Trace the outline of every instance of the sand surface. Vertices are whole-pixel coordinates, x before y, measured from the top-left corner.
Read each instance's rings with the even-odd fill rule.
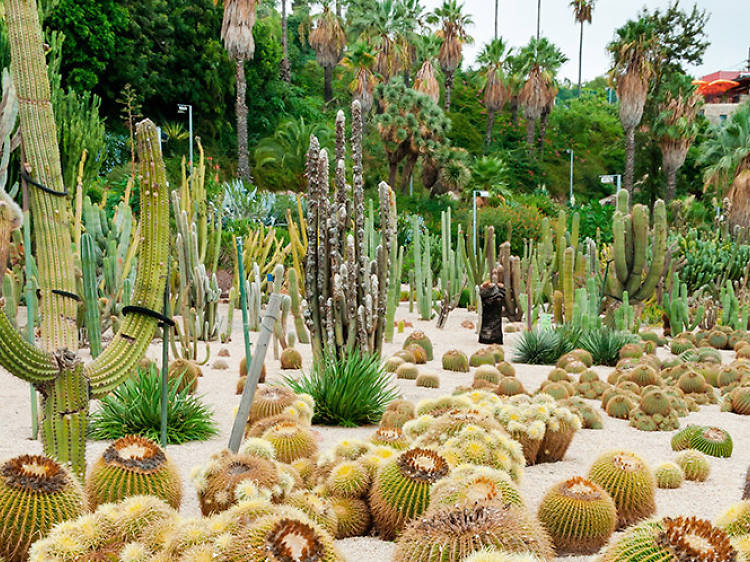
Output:
[[[710,457],[711,471],[709,479],[703,483],[686,482],[679,490],[657,490],[657,507],[659,516],[693,515],[712,520],[728,505],[740,499],[745,473],[750,461],[750,420],[742,416],[720,412],[718,405],[700,407],[700,411],[680,419],[681,427],[688,423],[717,425],[729,431],[734,440],[734,454],[729,460]],[[527,504],[534,511],[548,488],[559,481],[577,475],[585,475],[594,459],[601,453],[612,448],[622,448],[634,451],[648,462],[654,464],[673,459],[675,454],[670,447],[671,432],[642,432],[628,426],[627,422],[603,416],[604,430],[579,430],[562,462],[538,465],[525,469],[520,488]],[[239,400],[235,393],[239,364],[244,354],[240,314],[236,314],[232,341],[225,345],[216,342],[211,344],[211,358],[199,383],[198,392],[213,409],[221,433],[210,441],[168,447],[168,453],[179,466],[183,479],[183,504],[180,512],[187,516],[199,516],[197,497],[188,478],[192,466],[204,463],[209,456],[227,445],[232,421],[232,413]],[[395,317],[412,323],[413,327],[394,335],[394,342],[385,345],[385,357],[401,348],[404,340],[412,329],[422,329],[433,341],[435,359],[424,367],[440,373],[441,389],[416,388],[414,381],[395,380],[405,398],[414,401],[451,392],[457,386],[471,384],[472,374],[452,373],[441,369],[440,358],[445,351],[456,347],[469,354],[480,348],[475,331],[460,326],[463,320],[476,321],[476,314],[460,309],[453,311],[444,330],[435,329],[435,321],[420,321],[403,303]],[[30,439],[29,386],[0,369],[2,408],[0,412],[0,460],[26,453],[42,453],[41,443]],[[391,560],[394,544],[368,536],[337,541],[346,559],[354,561]],[[319,433],[321,449],[325,449],[344,437],[367,438],[375,426],[354,429],[314,426]],[[535,391],[552,367],[515,364],[517,375],[528,391]],[[281,375],[280,366],[270,347],[266,360],[269,382],[278,381]],[[221,348],[229,349],[229,370],[214,370],[210,367]],[[88,463],[93,463],[109,443],[90,442],[87,451]],[[297,345],[303,356],[303,369],[308,369],[311,359],[310,345]],[[507,334],[505,344],[506,358],[512,361],[514,334]],[[161,356],[161,343],[153,343],[147,354],[156,360]],[[591,561],[593,556],[558,558],[569,561]],[[596,371],[605,378],[611,369],[597,366]],[[733,360],[734,352],[723,352],[725,363]],[[660,349],[659,356],[670,357],[668,350]],[[251,341],[257,341],[258,333],[251,333]]]

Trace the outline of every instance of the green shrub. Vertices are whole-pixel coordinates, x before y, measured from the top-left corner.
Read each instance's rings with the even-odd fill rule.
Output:
[[[588,237],[597,241],[597,232],[599,232],[599,239],[602,243],[607,244],[613,242],[611,225],[614,212],[614,206],[610,205],[602,206],[598,200],[592,200],[582,205],[577,205],[573,210],[578,212],[580,216],[580,230],[579,238],[582,240]],[[572,220],[573,213],[568,213],[569,220]]]
[[[147,369],[138,369],[137,373],[115,389],[112,394],[102,399],[100,406],[90,417],[89,435],[93,439],[115,440],[128,435],[139,435],[156,441],[160,439],[161,416],[161,376],[154,365]],[[169,382],[167,417],[167,444],[180,444],[185,442],[206,440],[218,433],[218,429],[213,419],[213,414],[199,398],[189,393],[189,387],[177,392],[182,376]]]
[[[312,371],[305,373],[298,379],[288,376],[284,377],[284,381],[295,393],[305,393],[311,395],[315,402],[314,422],[327,425],[339,425],[349,427],[378,423],[388,403],[397,398],[399,394],[397,388],[392,385],[390,375],[384,372],[378,354],[361,354],[355,350],[342,359],[327,355],[313,363]]]
[[[498,243],[506,240],[509,227],[511,230],[511,249],[514,255],[523,255],[524,239],[539,239],[541,232],[541,226],[544,217],[537,207],[520,204],[502,204],[495,207],[485,207],[478,210],[478,224],[480,233],[484,232],[485,226],[493,226],[496,234],[496,239]],[[468,210],[461,213],[459,219],[465,226],[465,232],[471,232],[472,212]]]
[[[581,337],[579,343],[581,348],[591,353],[595,365],[601,365],[614,366],[618,362],[620,349],[625,345],[631,343],[637,343],[639,339],[636,335],[629,332],[624,332],[616,331],[606,327],[602,327],[597,329],[589,331]]]
[[[550,365],[555,363],[561,356],[575,349],[577,340],[574,334],[567,330],[558,328],[554,330],[534,330],[523,332],[516,344],[513,361],[517,363]]]

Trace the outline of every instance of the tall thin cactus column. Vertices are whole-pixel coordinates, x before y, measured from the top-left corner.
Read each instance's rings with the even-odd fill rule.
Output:
[[[326,351],[343,358],[349,350],[356,349],[362,352],[380,353],[385,329],[392,232],[395,222],[391,217],[394,193],[384,181],[379,184],[379,209],[381,220],[381,241],[375,252],[375,260],[370,260],[365,251],[364,193],[362,159],[362,114],[359,101],[352,103],[352,202],[347,197],[345,158],[345,120],[343,112],[339,111],[336,120],[336,156],[335,193],[332,200],[329,196],[328,155],[326,149],[321,150],[317,138],[311,137],[307,158],[308,192],[308,249],[305,261],[305,280],[308,305],[306,313],[315,355],[319,357]],[[350,224],[354,225],[353,233],[347,230]]]

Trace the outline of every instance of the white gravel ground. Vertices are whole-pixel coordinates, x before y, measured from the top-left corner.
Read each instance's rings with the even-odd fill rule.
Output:
[[[658,515],[694,515],[712,520],[730,504],[740,499],[746,469],[750,463],[748,423],[746,417],[720,412],[718,406],[705,406],[681,420],[681,426],[690,423],[717,425],[729,431],[734,440],[734,455],[729,459],[710,458],[711,474],[705,483],[686,482],[679,490],[657,490]],[[547,489],[558,481],[577,475],[585,475],[591,463],[601,453],[614,447],[632,450],[654,465],[675,457],[670,447],[671,432],[642,432],[628,426],[627,422],[604,416],[604,430],[582,430],[576,435],[564,460],[560,463],[537,465],[526,469],[520,488],[529,507],[535,510]],[[220,428],[219,436],[209,441],[168,447],[168,453],[179,466],[183,478],[184,498],[181,512],[187,516],[199,516],[197,499],[188,477],[192,467],[205,462],[208,456],[227,445],[232,419],[232,412],[238,401],[235,391],[239,363],[244,352],[239,314],[235,314],[234,338],[227,346],[213,342],[211,364],[222,346],[230,350],[229,370],[219,371],[204,367],[197,391],[213,409]],[[414,381],[396,380],[405,398],[413,401],[450,392],[457,386],[470,384],[473,375],[452,373],[441,369],[440,358],[448,349],[457,348],[469,354],[481,347],[474,331],[460,326],[463,320],[476,321],[476,315],[461,309],[452,312],[445,330],[436,330],[434,321],[420,322],[403,303],[397,314],[397,319],[406,319],[427,333],[433,342],[435,359],[425,367],[440,373],[441,389],[416,388]],[[40,442],[30,440],[30,413],[28,385],[2,371],[2,401],[4,406],[0,412],[0,460],[25,453],[40,453],[42,449]],[[368,536],[337,541],[347,560],[360,562],[391,560],[394,544]],[[316,426],[323,450],[344,437],[367,438],[375,426],[354,429]],[[529,392],[535,390],[546,377],[550,367],[515,364],[517,375]],[[279,380],[280,368],[270,349],[266,361],[270,381]],[[411,328],[407,328],[404,333],[395,335],[395,342],[385,345],[385,355],[400,349]],[[106,442],[90,442],[88,449],[88,460],[91,464],[106,447]],[[303,369],[310,367],[310,345],[298,345],[304,357]],[[506,359],[512,358],[512,342],[517,336],[508,333],[506,341]],[[152,344],[147,355],[155,359],[160,358],[160,344]],[[594,561],[592,556],[558,558],[569,561]],[[724,362],[732,361],[734,353],[724,352]],[[597,371],[605,377],[611,369],[598,367]],[[252,332],[251,339],[255,342],[258,334]],[[664,357],[669,357],[668,351],[660,350]]]

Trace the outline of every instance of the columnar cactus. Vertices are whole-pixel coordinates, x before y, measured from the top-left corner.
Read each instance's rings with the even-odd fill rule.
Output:
[[[379,183],[381,229],[381,241],[375,252],[377,258],[371,261],[365,253],[362,151],[362,110],[356,100],[352,105],[353,202],[348,201],[345,168],[345,117],[341,110],[336,119],[337,142],[336,149],[335,197],[329,200],[328,155],[325,149],[320,150],[317,138],[312,137],[307,155],[308,185],[308,250],[305,261],[308,308],[308,324],[312,338],[314,354],[319,357],[326,349],[340,357],[353,348],[379,354],[384,336],[390,263],[389,259],[395,223],[392,189],[384,182]],[[353,222],[355,231],[347,233],[348,225]]]
[[[608,293],[619,300],[626,290],[632,302],[642,302],[650,298],[662,276],[668,259],[667,242],[667,224],[665,203],[661,200],[657,200],[654,206],[653,217],[653,233],[649,227],[649,212],[646,206],[638,204],[629,209],[629,193],[625,190],[618,192],[616,209],[613,219],[613,244],[610,251],[615,267],[609,269]],[[647,263],[647,257],[650,253],[652,262]]]
[[[85,443],[89,400],[106,395],[126,378],[152,339],[157,319],[142,312],[161,310],[168,246],[168,203],[166,173],[160,151],[157,128],[149,119],[137,124],[137,145],[141,191],[141,254],[132,302],[138,308],[124,318],[119,330],[106,350],[85,367],[78,356],[77,300],[71,297],[76,289],[69,212],[66,198],[51,192],[64,192],[40,26],[36,4],[28,0],[10,0],[5,3],[14,81],[18,89],[21,129],[27,158],[26,169],[33,182],[49,188],[30,187],[31,213],[35,217],[37,260],[39,275],[42,350],[30,345],[13,327],[4,312],[0,310],[0,364],[12,374],[34,385],[44,398],[42,428],[42,438],[45,454],[70,465],[81,478],[85,471]]]
[[[425,230],[423,235],[416,216],[412,218],[412,242],[414,265],[414,289],[417,307],[417,310],[422,320],[431,320],[433,313],[433,283],[431,261],[431,237],[429,231]]]

